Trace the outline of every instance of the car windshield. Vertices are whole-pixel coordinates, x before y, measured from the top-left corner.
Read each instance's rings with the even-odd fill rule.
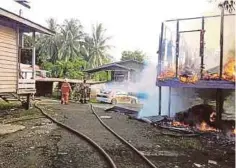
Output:
[[[129,93],[122,91],[116,91],[116,94],[119,95],[127,95]]]
[[[108,90],[104,90],[100,92],[103,94],[110,94],[112,92]]]

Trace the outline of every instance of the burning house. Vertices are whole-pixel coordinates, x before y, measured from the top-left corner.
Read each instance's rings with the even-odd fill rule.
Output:
[[[164,125],[174,129],[185,128],[194,128],[200,131],[207,131],[226,130],[226,132],[235,133],[235,123],[234,119],[235,115],[235,96],[235,50],[231,47],[232,37],[232,31],[227,31],[230,29],[235,29],[225,23],[235,21],[235,14],[223,14],[221,15],[207,16],[201,17],[177,19],[175,20],[168,20],[162,23],[159,45],[157,73],[156,85],[159,89],[159,96],[158,100],[159,108],[159,115],[163,115],[167,110],[168,116],[174,116],[174,120],[164,122]],[[211,31],[213,21],[215,25],[213,31]],[[188,24],[194,27],[189,26]]]

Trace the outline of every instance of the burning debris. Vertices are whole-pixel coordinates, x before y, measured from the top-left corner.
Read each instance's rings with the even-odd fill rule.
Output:
[[[198,77],[196,73],[194,73],[192,69],[189,68],[191,67],[186,66],[188,67],[185,67],[179,76],[180,81],[184,83],[196,83],[198,81]]]
[[[223,68],[223,72],[222,77],[223,80],[235,82],[236,71],[235,70],[235,53],[233,52],[229,52],[230,56],[227,56],[228,58]],[[194,74],[193,68],[188,67],[181,68],[181,65],[180,68],[180,73],[179,73],[177,78],[178,78],[180,82],[187,83],[193,83],[193,84],[199,81],[199,75],[195,73]],[[175,71],[170,66],[160,73],[160,74],[157,78],[158,80],[162,80],[162,81],[171,79],[175,78]],[[203,80],[220,80],[220,76],[218,72],[212,72],[206,71],[204,72],[203,73]],[[219,71],[219,67],[218,70],[216,71]]]
[[[205,139],[212,143],[216,142],[221,145],[233,145],[235,141],[236,130],[235,127],[235,121],[229,120],[230,121],[225,120],[218,123],[216,120],[216,116],[215,107],[210,105],[205,104],[201,104],[192,107],[185,111],[177,113],[174,118],[172,118],[164,117],[163,120],[160,120],[152,124],[158,127],[159,128],[179,133],[175,135],[178,136],[181,134],[181,136],[204,136]],[[171,136],[174,134],[170,134]]]
[[[224,69],[222,77],[223,80],[235,82],[235,74],[236,76],[235,67],[235,58],[233,57],[231,58],[229,58],[224,66]],[[219,74],[218,73],[214,73],[206,72],[205,73],[203,77],[204,80],[219,80],[220,78]]]

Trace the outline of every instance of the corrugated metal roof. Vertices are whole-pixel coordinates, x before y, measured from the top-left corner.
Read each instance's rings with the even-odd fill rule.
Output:
[[[130,62],[134,62],[140,64],[144,64],[141,62],[139,62],[135,60],[127,60],[123,61],[115,62],[107,64],[94,68],[86,70],[83,71],[85,72],[92,73],[100,71],[104,71],[109,70],[113,71],[118,70],[116,71],[121,70],[123,70],[121,69],[128,71],[134,70],[134,69],[126,67],[127,66],[120,65],[123,63]]]

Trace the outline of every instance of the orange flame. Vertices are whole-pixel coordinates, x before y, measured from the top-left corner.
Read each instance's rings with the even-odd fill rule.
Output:
[[[175,72],[170,68],[166,69],[166,70],[161,72],[161,73],[158,77],[158,79],[163,79],[170,78],[174,78],[175,76]]]
[[[188,125],[185,124],[177,121],[173,121],[172,124],[174,126],[183,126],[187,127]]]
[[[181,82],[186,83],[193,83],[193,84],[197,82],[198,80],[198,76],[197,75],[189,76],[188,77],[180,75],[179,78]]]
[[[236,130],[235,128],[232,132],[235,136],[236,134]]]
[[[196,127],[201,131],[216,131],[216,129],[211,127],[208,125],[207,124],[207,123],[203,121],[199,126]]]
[[[232,57],[230,58],[229,58],[227,62],[224,66],[224,68],[223,79],[231,81],[235,81],[235,73],[236,75],[235,68],[235,59],[236,58]]]

